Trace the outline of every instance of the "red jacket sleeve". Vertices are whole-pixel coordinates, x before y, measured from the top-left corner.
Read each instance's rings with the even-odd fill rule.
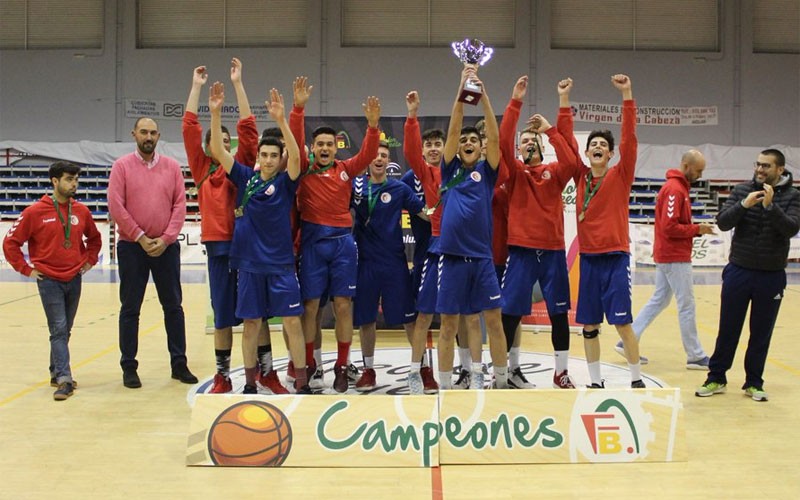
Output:
[[[352,178],[363,174],[371,162],[377,157],[380,140],[380,133],[378,128],[368,127],[364,140],[361,145],[359,152],[354,156],[344,161],[345,172]]]
[[[304,108],[294,106],[290,112],[289,123],[290,129],[295,139],[300,150],[300,167],[301,173],[305,173],[309,167],[309,161],[308,157],[305,153],[305,149],[304,114]]]
[[[632,185],[634,180],[636,163],[638,151],[638,143],[636,135],[636,126],[637,110],[634,100],[626,100],[623,102],[622,115],[621,140],[619,145],[620,161],[616,168],[622,168],[620,174],[628,185]]]
[[[14,270],[26,276],[30,276],[32,269],[25,260],[21,248],[30,237],[32,219],[30,209],[26,208],[14,223],[4,238],[3,247],[5,258]]]
[[[202,128],[195,113],[190,112],[186,112],[183,118],[182,132],[188,163],[193,180],[196,185],[205,177],[209,169],[210,163],[207,158],[203,145],[203,141]]]
[[[685,209],[685,199],[683,193],[670,188],[668,183],[659,191],[657,204],[661,207],[658,223],[660,228],[664,235],[670,238],[683,239],[689,239],[697,236],[699,228],[698,224],[684,223],[680,221],[681,215]]]
[[[519,117],[522,104],[522,100],[510,99],[502,118],[499,131],[499,142],[502,158],[509,166],[516,164],[516,152],[514,147],[516,135],[516,127]]]
[[[428,165],[422,155],[422,144],[418,118],[407,118],[404,125],[403,152],[406,161],[414,173],[420,180],[423,185],[432,180]]]
[[[259,136],[255,116],[252,115],[249,117],[238,121],[237,125],[238,145],[235,157],[235,160],[241,164],[252,168],[256,163]]]
[[[557,157],[556,174],[561,186],[566,186],[570,179],[577,178],[580,172],[575,156],[575,154],[565,138],[556,127],[552,127],[546,131],[550,144],[554,149]]]

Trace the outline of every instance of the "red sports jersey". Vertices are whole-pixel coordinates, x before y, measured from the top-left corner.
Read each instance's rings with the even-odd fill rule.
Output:
[[[514,143],[522,101],[512,99],[506,108],[500,128],[500,146],[504,161],[509,166],[510,176],[507,185],[509,195],[508,236],[508,245],[545,250],[565,250],[562,192],[570,180],[577,176],[579,171],[574,152],[556,127],[549,128],[546,133],[559,161],[532,167],[517,159]],[[567,128],[570,134],[572,130],[572,114],[570,108],[560,108],[558,121],[559,125]]]
[[[428,208],[432,208],[440,202],[439,190],[441,182],[441,172],[439,167],[426,163],[422,154],[422,144],[418,118],[407,118],[404,127],[403,151],[405,159],[412,170],[422,184],[426,203]],[[431,229],[432,236],[439,237],[441,228],[442,206],[438,206],[434,212],[430,215]]]
[[[349,209],[353,178],[363,173],[371,162],[377,157],[380,138],[380,134],[377,128],[368,127],[365,138],[357,155],[347,160],[335,160],[332,167],[322,172],[316,164],[310,167],[308,157],[301,153],[301,177],[297,192],[297,202],[301,220],[331,227],[352,227],[352,220]],[[304,120],[304,108],[293,107],[290,116],[290,127],[297,143],[302,148],[305,143]]]

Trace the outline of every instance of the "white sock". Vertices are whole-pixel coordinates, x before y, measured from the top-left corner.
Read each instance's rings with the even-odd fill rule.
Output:
[[[501,367],[497,366],[494,366],[493,369],[495,384],[498,389],[503,389],[508,387],[508,368],[505,366]]]
[[[641,363],[631,364],[630,363],[628,364],[631,375],[631,382],[641,380]]]
[[[483,368],[483,366],[482,362],[478,361],[479,362],[472,361],[471,364],[471,371],[477,373],[481,373]]]
[[[587,362],[588,369],[590,377],[591,383],[596,384],[602,384],[601,370],[600,361],[594,362]]]
[[[374,356],[365,356],[363,357],[364,367],[367,368],[373,368],[374,358]]]
[[[509,352],[508,356],[508,360],[509,366],[512,371],[520,366],[519,362],[519,358],[520,348],[518,347],[512,347]]]
[[[316,366],[321,367],[322,367],[322,349],[320,348],[318,349],[314,349],[314,359],[316,363]]]
[[[444,372],[440,371],[439,374],[439,383],[440,389],[449,390],[453,389],[452,382],[452,372],[448,371]]]
[[[421,367],[421,363],[417,362],[414,362],[410,363],[410,371],[413,372],[419,372]]]
[[[428,356],[427,355],[427,354],[422,355],[421,366],[428,367],[430,367],[430,361]]]
[[[568,365],[569,351],[554,351],[555,361],[556,373],[560,374],[568,369]]]
[[[459,358],[461,363],[461,370],[468,370],[472,363],[470,351],[468,347],[458,347],[459,354]]]

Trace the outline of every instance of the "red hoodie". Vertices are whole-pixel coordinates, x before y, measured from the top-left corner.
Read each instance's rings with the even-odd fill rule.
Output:
[[[666,174],[666,182],[660,190],[656,200],[655,223],[654,261],[658,263],[691,262],[693,238],[699,234],[699,225],[692,223],[691,206],[689,195],[690,184],[685,176],[679,169],[669,169]]]
[[[15,270],[26,276],[30,276],[34,268],[50,278],[64,282],[70,281],[79,273],[82,266],[87,262],[93,266],[97,263],[102,243],[100,234],[87,207],[71,198],[71,213],[70,248],[64,248],[65,231],[55,210],[53,199],[48,195],[44,195],[41,199],[25,209],[8,232],[3,243],[3,249],[6,259]],[[67,204],[59,204],[59,209],[65,221],[68,217]],[[29,265],[25,260],[21,248],[28,241]]]

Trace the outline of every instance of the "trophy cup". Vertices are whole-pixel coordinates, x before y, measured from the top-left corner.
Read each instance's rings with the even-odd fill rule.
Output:
[[[480,40],[476,39],[471,40],[467,38],[460,42],[454,42],[451,44],[454,53],[465,65],[480,66],[486,63],[491,57],[493,53],[493,49],[484,45]],[[468,80],[464,84],[458,99],[461,102],[472,105],[477,105],[482,96],[482,92],[479,86]]]

